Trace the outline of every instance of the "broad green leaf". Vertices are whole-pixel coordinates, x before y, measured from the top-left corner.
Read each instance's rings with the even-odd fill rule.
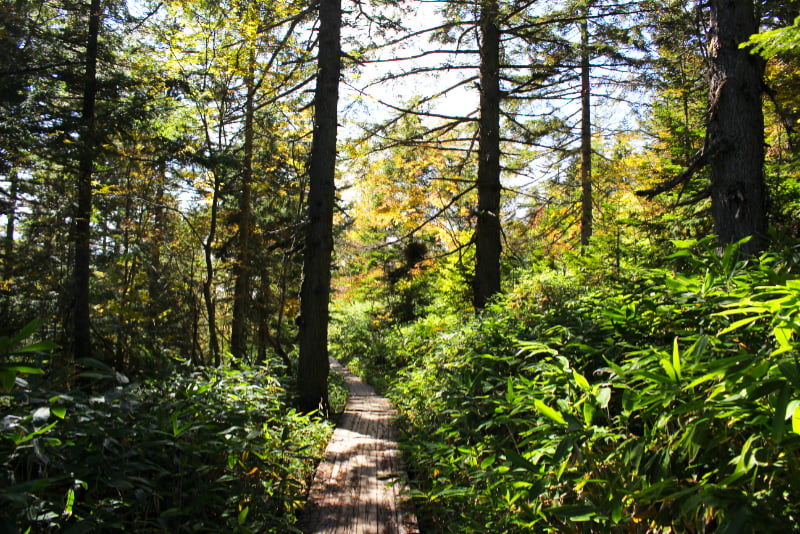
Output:
[[[591,392],[591,387],[588,381],[584,376],[579,373],[574,369],[572,371],[573,377],[576,382],[581,389],[587,393]]]
[[[22,341],[28,338],[40,327],[44,324],[44,319],[38,318],[31,321],[16,334],[10,341],[10,346],[13,346]]]
[[[548,406],[542,401],[539,399],[534,399],[534,404],[536,408],[541,414],[562,425],[566,425],[566,421],[560,412]]]
[[[794,331],[790,328],[782,327],[775,327],[773,333],[779,346],[779,348],[772,352],[771,355],[776,355],[787,352],[792,350],[791,339]]]
[[[246,508],[242,509],[238,515],[237,521],[240,526],[245,524],[249,511],[249,507],[244,507]]]
[[[583,415],[584,421],[588,427],[592,424],[593,419],[596,409],[594,404],[590,402],[583,402]]]
[[[598,390],[595,398],[596,402],[601,409],[607,408],[609,402],[611,397],[611,388],[607,387],[602,387],[598,389]]]
[[[504,452],[504,454],[509,461],[517,467],[535,473],[539,471],[535,464],[513,450],[509,449]]]
[[[776,441],[780,441],[782,439],[785,429],[787,407],[789,403],[789,389],[788,384],[784,384],[777,398],[775,408],[775,414],[773,418],[772,433],[773,437]]]
[[[670,379],[675,382],[678,382],[678,377],[676,372],[671,361],[665,358],[663,358],[659,361]]]
[[[488,469],[491,465],[493,465],[496,459],[496,456],[492,454],[483,459],[480,464],[480,470],[484,470]]]
[[[800,434],[800,403],[794,410],[792,416],[792,429],[795,434]]]
[[[709,343],[709,336],[703,333],[691,347],[689,351],[695,358],[702,356],[707,348]]]

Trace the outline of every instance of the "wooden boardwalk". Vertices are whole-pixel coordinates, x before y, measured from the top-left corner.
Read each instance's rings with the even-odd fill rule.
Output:
[[[318,467],[300,523],[305,534],[418,534],[416,522],[405,496],[401,495],[400,483],[403,467],[391,421],[395,412],[388,400],[377,395],[373,389],[350,373],[335,360],[331,360],[332,371],[342,373],[350,389],[350,396],[344,413],[328,445],[323,462]]]

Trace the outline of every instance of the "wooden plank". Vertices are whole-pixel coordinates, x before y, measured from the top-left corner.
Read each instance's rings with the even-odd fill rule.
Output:
[[[391,422],[396,412],[386,399],[377,395],[372,388],[347,371],[336,360],[331,360],[332,369],[342,374],[350,390],[350,397],[343,416],[329,443],[324,460],[318,468],[299,526],[308,534],[418,534],[415,518],[398,488],[400,484],[391,484],[396,480],[403,480],[405,475]]]

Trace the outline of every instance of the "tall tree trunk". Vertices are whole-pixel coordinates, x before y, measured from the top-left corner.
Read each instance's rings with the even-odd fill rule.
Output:
[[[17,169],[13,168],[9,175],[9,202],[8,211],[6,214],[6,232],[4,248],[4,253],[5,259],[4,263],[3,276],[7,279],[13,278],[13,270],[14,238],[16,219],[16,206],[19,183]]]
[[[299,388],[299,408],[306,413],[316,410],[327,411],[327,381],[329,370],[327,342],[331,272],[330,271],[333,246],[333,214],[335,203],[335,179],[338,89],[341,64],[341,0],[320,0],[319,15],[318,73],[315,94],[315,117],[309,171],[308,218],[307,223],[300,305],[298,384]]]
[[[213,245],[216,235],[219,197],[221,185],[221,180],[218,171],[214,171],[214,177],[213,192],[211,202],[210,224],[208,234],[203,246],[206,271],[206,277],[202,285],[203,294],[205,303],[208,323],[210,349],[213,365],[217,367],[221,365],[220,349],[216,325],[216,304],[213,292],[214,273],[213,256]]]
[[[9,203],[8,210],[6,214],[6,233],[4,247],[4,253],[3,276],[7,282],[14,278],[14,267],[15,263],[14,254],[14,238],[16,219],[16,207],[19,183],[17,170],[14,167],[9,174]],[[3,291],[2,302],[2,312],[0,312],[0,320],[2,320],[2,326],[0,326],[0,335],[11,335],[11,306],[12,292],[8,291]]]
[[[94,167],[96,128],[95,108],[97,92],[97,75],[98,41],[100,28],[101,8],[100,0],[92,0],[90,4],[89,22],[86,53],[80,139],[81,143],[77,181],[77,203],[74,222],[75,252],[73,270],[73,280],[74,288],[72,354],[73,358],[87,357],[91,355],[90,311],[89,293],[91,260],[90,237],[90,223],[92,211],[92,182]]]
[[[500,52],[500,32],[498,26],[498,0],[484,0],[481,5],[480,28],[481,33],[480,54],[480,107],[477,190],[478,194],[478,209],[475,235],[476,251],[475,277],[473,283],[473,294],[474,304],[477,309],[483,309],[491,297],[501,290],[500,264],[501,246],[500,202],[501,196],[500,171],[500,134],[499,130],[500,104],[499,58]]]
[[[147,342],[149,349],[153,354],[157,354],[165,331],[161,326],[161,314],[166,308],[163,298],[165,288],[162,280],[162,245],[166,236],[166,212],[164,204],[165,200],[165,170],[160,169],[157,181],[152,212],[153,229],[151,233],[152,244],[150,250],[147,268],[148,282],[148,310],[150,326],[147,336]]]
[[[580,235],[581,253],[583,254],[588,246],[593,232],[593,205],[592,160],[591,111],[590,60],[588,22],[588,9],[581,23],[581,148],[581,231]]]
[[[711,151],[711,192],[714,229],[721,242],[728,244],[752,235],[751,241],[742,248],[743,253],[752,254],[762,249],[765,243],[766,221],[766,194],[764,180],[764,123],[762,107],[762,83],[764,64],[763,59],[738,46],[759,30],[753,0],[711,0],[711,77],[708,140]]]
[[[246,356],[247,340],[247,320],[250,309],[250,281],[251,273],[250,250],[251,224],[251,186],[253,171],[254,113],[255,87],[253,74],[255,57],[251,48],[248,67],[248,71],[245,81],[247,92],[245,105],[244,144],[244,159],[242,173],[242,187],[239,202],[239,232],[238,259],[234,268],[235,285],[234,290],[233,315],[231,329],[231,353],[236,360],[244,360]]]
[[[199,309],[200,307],[193,282],[195,278],[191,277],[186,280],[187,296],[189,302],[191,319],[191,339],[190,360],[194,366],[199,366],[203,364],[202,357],[202,351],[200,347],[200,314]]]

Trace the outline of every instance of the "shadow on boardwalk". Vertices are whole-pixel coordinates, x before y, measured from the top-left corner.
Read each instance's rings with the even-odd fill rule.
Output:
[[[332,359],[332,370],[343,375],[350,389],[350,396],[344,414],[328,445],[324,460],[318,467],[300,523],[304,533],[311,534],[414,534],[418,532],[415,519],[405,498],[400,491],[403,467],[391,421],[395,413],[390,403]]]

